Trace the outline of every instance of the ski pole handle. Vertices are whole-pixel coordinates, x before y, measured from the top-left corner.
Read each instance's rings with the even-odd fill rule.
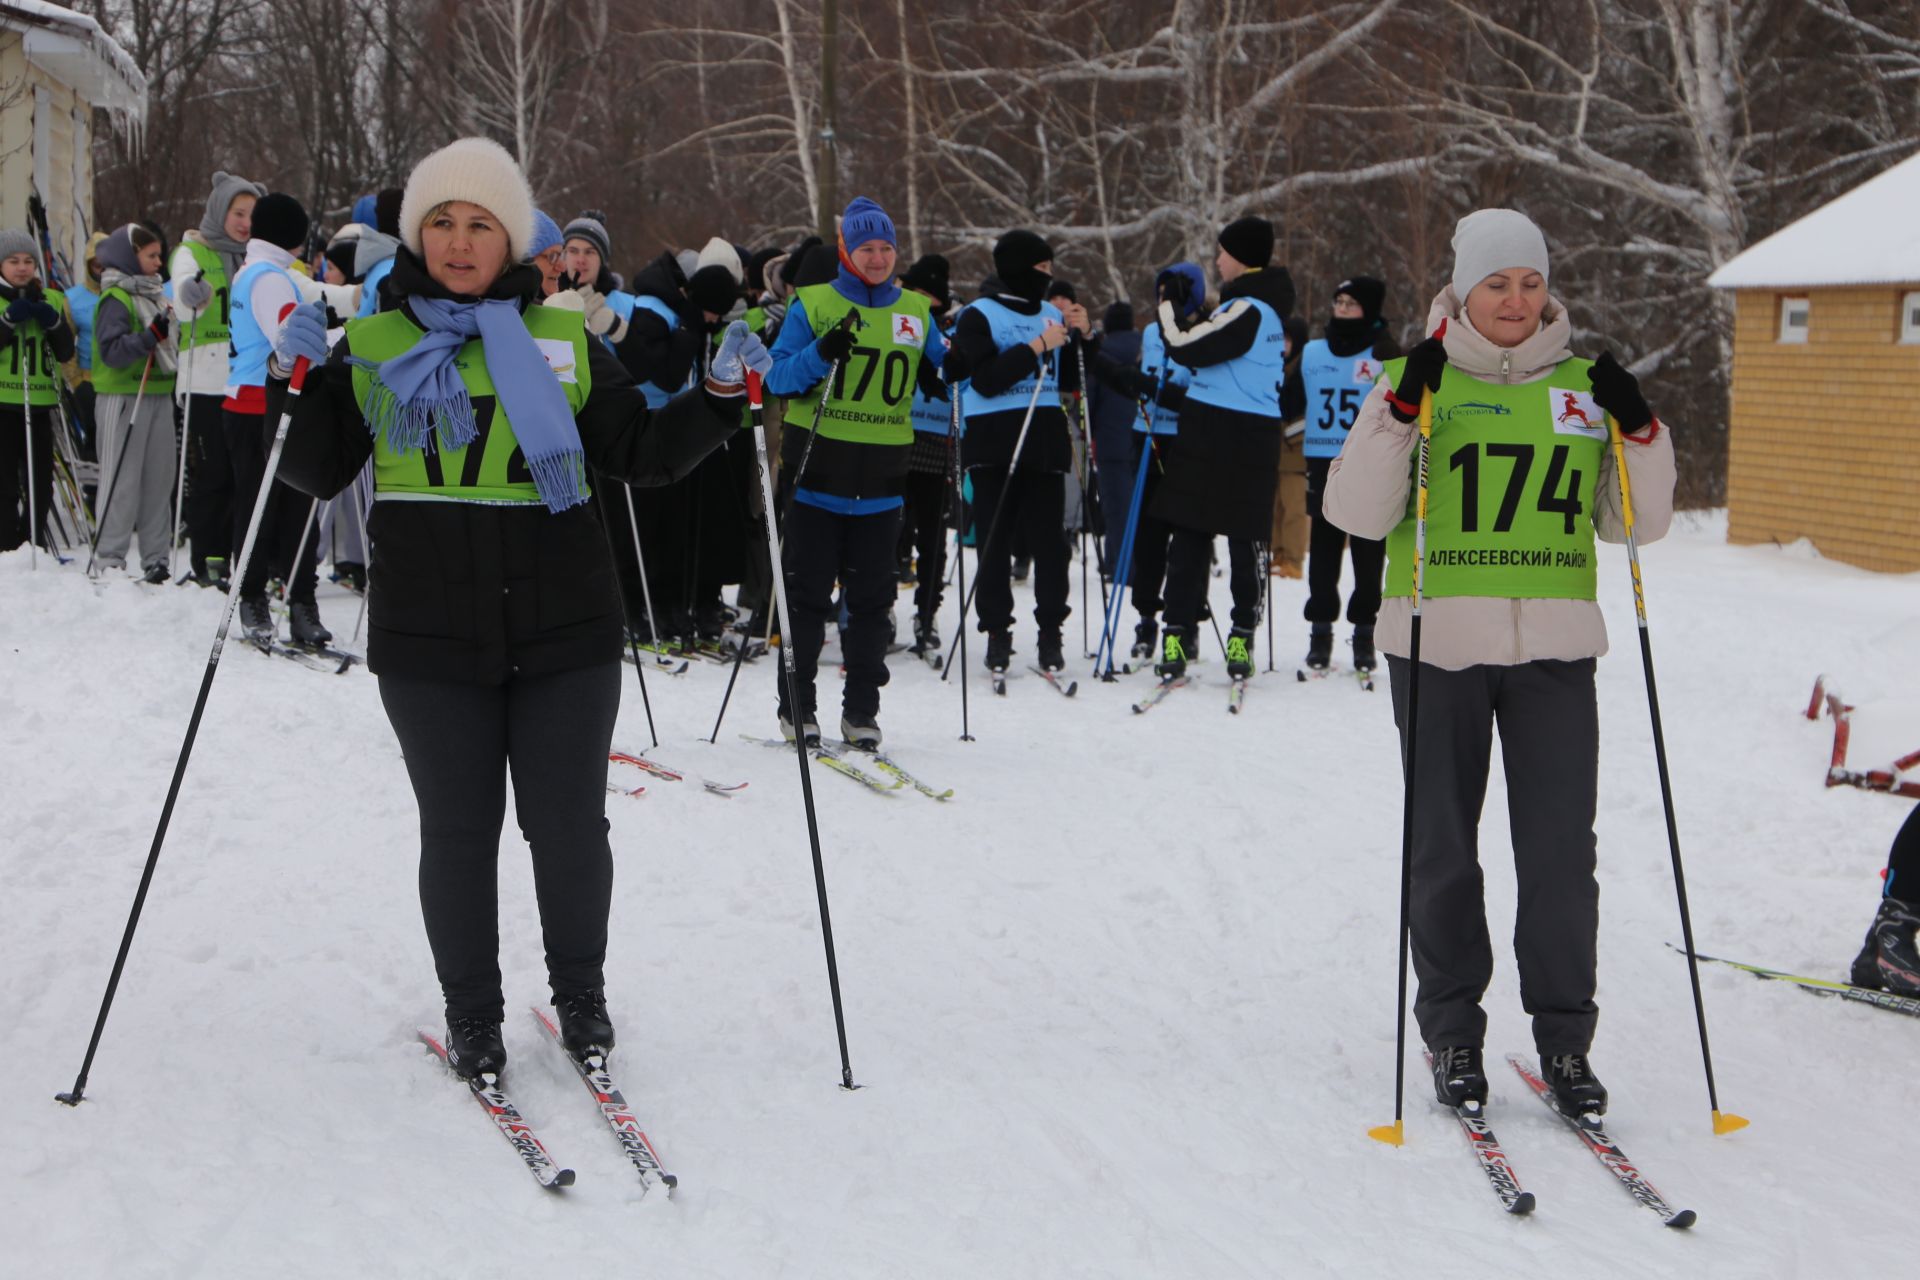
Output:
[[[747,396],[750,407],[757,409],[763,406],[763,381],[762,376],[757,370],[748,369],[746,378]]]

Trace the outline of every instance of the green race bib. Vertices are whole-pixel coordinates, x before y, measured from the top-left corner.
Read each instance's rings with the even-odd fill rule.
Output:
[[[806,286],[797,292],[817,337],[828,332],[850,311],[860,315],[852,353],[841,363],[833,388],[817,387],[806,396],[793,398],[786,420],[789,427],[809,428],[823,393],[828,397],[820,414],[820,432],[827,438],[867,444],[904,445],[913,442],[911,404],[918,363],[933,327],[928,298],[906,289],[889,308],[863,307],[851,303],[829,284]]]
[[[1591,397],[1586,360],[1568,359],[1544,380],[1512,386],[1482,382],[1449,367],[1434,398],[1432,447],[1429,470],[1426,559],[1422,587],[1424,596],[1594,599],[1596,581],[1595,540],[1591,514],[1597,476],[1609,442],[1605,418]],[[1410,489],[1406,516],[1389,536],[1385,595],[1411,595],[1417,493]],[[1384,370],[1397,386],[1405,361],[1387,363]]]

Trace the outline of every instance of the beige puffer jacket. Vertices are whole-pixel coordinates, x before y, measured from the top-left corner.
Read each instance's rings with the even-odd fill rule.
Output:
[[[1597,603],[1582,600],[1431,596],[1423,601],[1422,662],[1454,671],[1481,664],[1516,665],[1539,659],[1573,660],[1604,655],[1609,650],[1605,625]],[[1417,450],[1418,424],[1397,422],[1386,404],[1384,379],[1367,397],[1339,457],[1332,462],[1322,507],[1329,520],[1354,536],[1384,539],[1407,514],[1411,477],[1410,456]],[[1564,306],[1549,297],[1538,334],[1514,348],[1500,348],[1472,329],[1450,284],[1432,303],[1426,329],[1430,333],[1446,320],[1445,344],[1449,365],[1487,382],[1522,383],[1545,379],[1569,354],[1570,326]],[[1627,437],[1625,449],[1634,506],[1636,540],[1641,546],[1663,537],[1671,524],[1676,465],[1667,429],[1656,422],[1650,437]],[[1625,531],[1612,452],[1608,449],[1597,480],[1591,520],[1601,541],[1624,543]],[[1405,596],[1384,599],[1377,623],[1376,644],[1389,655],[1409,657],[1412,601]]]

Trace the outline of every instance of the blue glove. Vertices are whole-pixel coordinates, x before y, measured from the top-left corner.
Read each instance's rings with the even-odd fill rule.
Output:
[[[736,320],[727,327],[709,368],[709,376],[712,381],[724,384],[743,383],[748,369],[764,376],[772,369],[771,356],[761,339],[750,330],[744,321]]]
[[[275,358],[282,370],[291,372],[298,360],[305,357],[312,365],[325,362],[328,352],[324,307],[318,303],[310,303],[297,307],[288,315],[275,346]]]
[[[38,323],[43,331],[50,332],[59,322],[61,318],[59,312],[50,304],[42,300],[35,300],[28,303],[29,318]]]
[[[7,307],[4,313],[4,319],[10,325],[17,327],[29,320],[31,314],[32,304],[23,294],[15,297]]]

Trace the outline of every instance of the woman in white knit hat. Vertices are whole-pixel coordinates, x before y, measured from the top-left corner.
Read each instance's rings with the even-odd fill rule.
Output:
[[[1476,839],[1496,723],[1503,755],[1519,897],[1514,942],[1521,992],[1545,1078],[1567,1115],[1604,1113],[1607,1096],[1586,1059],[1594,1036],[1598,904],[1595,834],[1598,750],[1594,663],[1608,648],[1596,594],[1595,539],[1624,542],[1625,528],[1606,418],[1622,428],[1639,542],[1663,537],[1670,522],[1675,471],[1671,441],[1630,374],[1605,351],[1592,361],[1572,355],[1568,310],[1548,292],[1549,256],[1540,228],[1516,210],[1488,209],[1469,214],[1455,228],[1453,279],[1431,304],[1428,338],[1384,369],[1331,468],[1323,500],[1326,517],[1355,537],[1388,539],[1387,583],[1376,638],[1388,657],[1395,716],[1405,747],[1415,521],[1410,470],[1423,391],[1433,399],[1411,870],[1411,935],[1419,1031],[1434,1060],[1435,1094],[1444,1105],[1483,1104],[1488,1090],[1481,1053],[1487,1018],[1480,1004],[1493,972]]]
[[[401,210],[401,247],[386,286],[396,308],[350,323],[329,360],[321,308],[303,306],[285,323],[274,360],[276,380],[303,358],[315,365],[298,400],[282,466],[287,482],[317,497],[337,493],[372,456],[376,481],[367,655],[404,756],[421,815],[420,899],[446,1005],[450,1064],[467,1077],[499,1073],[505,1060],[496,914],[496,861],[510,773],[518,822],[531,848],[551,993],[567,1048],[583,1058],[606,1054],[615,1040],[603,993],[612,871],[603,790],[620,689],[621,614],[604,531],[589,503],[590,476],[661,485],[684,473],[740,426],[746,370],[767,365],[765,349],[741,326],[726,339],[704,383],[652,411],[614,355],[589,338],[575,297],[541,300],[540,271],[523,261],[536,227],[529,189],[513,158],[493,142],[469,137],[426,157],[409,177]]]

